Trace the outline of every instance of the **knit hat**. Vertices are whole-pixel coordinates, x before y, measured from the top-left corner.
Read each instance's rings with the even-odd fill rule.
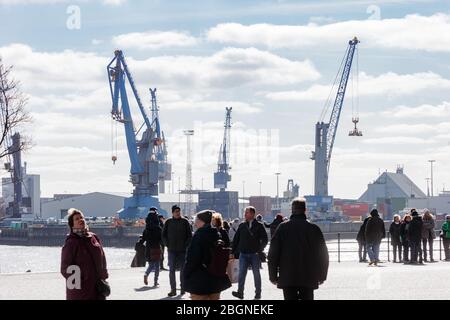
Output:
[[[372,212],[371,210],[370,214],[372,217],[379,216],[378,210],[376,209],[372,209]]]
[[[181,208],[176,204],[172,206],[172,213],[176,210],[178,209],[181,210]]]
[[[197,213],[196,218],[202,221],[206,224],[210,224],[212,219],[212,211],[208,210],[204,210]]]
[[[415,210],[413,210],[411,214],[411,216],[416,217],[414,216],[418,216],[418,212]]]

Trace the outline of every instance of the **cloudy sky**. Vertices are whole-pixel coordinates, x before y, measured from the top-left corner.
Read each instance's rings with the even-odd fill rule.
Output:
[[[264,194],[276,195],[276,172],[281,172],[279,189],[284,190],[289,177],[298,183],[302,194],[313,193],[313,162],[309,158],[314,145],[314,125],[319,120],[349,40],[356,36],[361,40],[343,108],[332,159],[329,186],[330,193],[336,197],[358,198],[382,170],[394,171],[398,163],[404,165],[406,173],[426,192],[426,179],[430,174],[428,159],[435,159],[435,191],[450,187],[450,5],[447,0],[431,0],[257,1],[227,1],[35,0],[0,0],[0,54],[5,64],[14,66],[14,75],[29,98],[28,108],[35,121],[25,130],[33,139],[34,147],[24,155],[30,173],[40,174],[42,195],[49,196],[55,193],[80,193],[92,191],[130,192],[132,187],[128,182],[129,163],[122,127],[117,128],[117,139],[113,140],[110,112],[111,106],[106,67],[118,47],[123,50],[145,106],[150,104],[149,87],[157,87],[161,122],[166,135],[175,178],[175,191],[185,183],[186,141],[181,131],[194,128],[193,149],[193,183],[195,188],[211,188],[222,134],[225,107],[232,106],[232,180],[230,189],[241,191],[245,180],[245,195],[259,195],[259,180]],[[363,131],[364,137],[348,137],[352,126],[351,117],[360,116],[359,129]],[[118,160],[114,166],[111,161],[112,146],[117,141]],[[139,127],[143,120],[134,112],[135,127]]]

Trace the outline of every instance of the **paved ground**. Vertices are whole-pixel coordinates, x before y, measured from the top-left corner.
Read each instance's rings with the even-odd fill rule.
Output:
[[[411,266],[400,264],[384,263],[379,267],[369,267],[365,264],[350,262],[342,263],[331,263],[328,279],[315,293],[317,299],[349,300],[360,299],[364,300],[393,299],[440,299],[450,299],[450,287],[448,281],[450,274],[450,262],[441,262],[419,266]],[[59,273],[26,273],[24,274],[6,274],[0,275],[0,299],[18,299],[22,300],[37,299],[65,299],[65,283]],[[188,293],[182,297],[167,298],[166,294],[169,293],[168,272],[163,270],[160,276],[160,288],[155,288],[143,286],[143,276],[144,268],[110,270],[110,281],[112,288],[110,299],[116,300],[167,299],[189,299]],[[262,299],[282,299],[282,292],[268,281],[267,267],[265,263],[262,272],[263,288]],[[245,299],[253,299],[254,293],[252,273],[248,272],[245,294]],[[231,288],[222,293],[222,299],[232,299]],[[233,290],[238,286],[234,283]]]

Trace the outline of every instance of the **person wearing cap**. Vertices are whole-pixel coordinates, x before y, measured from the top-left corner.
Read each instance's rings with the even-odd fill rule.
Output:
[[[390,226],[389,231],[389,233],[391,237],[391,244],[393,248],[393,255],[394,259],[393,261],[394,263],[403,261],[402,260],[402,249],[400,237],[401,221],[400,215],[396,214],[393,217],[393,221]],[[398,254],[398,262],[397,259],[397,252]]]
[[[171,290],[168,294],[169,298],[176,295],[176,282],[175,275],[176,267],[180,266],[180,275],[181,295],[185,294],[184,283],[184,267],[187,247],[188,247],[192,237],[192,231],[188,220],[181,216],[181,208],[177,205],[172,205],[172,217],[166,220],[162,233],[163,243],[167,247],[168,251],[169,276],[170,282]]]
[[[303,198],[297,198],[292,201],[291,207],[292,213],[289,220],[280,224],[275,232],[270,244],[268,258],[269,278],[272,283],[283,290],[284,300],[314,300],[314,290],[327,279],[329,260],[328,250],[322,232],[318,226],[309,222],[306,215],[306,200]]]
[[[422,234],[423,222],[416,209],[412,209],[411,212],[412,219],[408,227],[407,232],[411,249],[411,255],[410,264],[422,264],[422,251],[421,246]]]
[[[443,240],[443,244],[445,257],[445,261],[450,261],[450,215],[446,215],[446,220],[443,224],[442,227],[442,231],[441,236]]]
[[[209,210],[203,210],[197,214],[195,219],[196,231],[188,248],[186,256],[186,261],[184,269],[184,289],[190,293],[191,300],[220,300],[220,292],[232,286],[228,275],[224,274],[220,276],[215,275],[208,271],[207,267],[210,263],[212,259],[212,252],[213,246],[221,237],[217,229],[212,227],[211,223],[213,218],[213,213]]]
[[[379,258],[379,254],[380,246],[382,239],[385,238],[385,228],[383,220],[380,217],[377,209],[374,209],[370,212],[370,216],[367,222],[365,230],[365,237],[368,255],[370,260],[369,265],[376,265],[380,262]]]

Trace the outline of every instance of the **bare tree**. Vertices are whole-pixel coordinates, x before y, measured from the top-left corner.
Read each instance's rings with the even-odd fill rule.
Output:
[[[6,67],[5,68],[0,57],[0,160],[4,157],[25,149],[31,146],[31,140],[22,135],[21,142],[18,148],[11,148],[11,137],[15,130],[19,130],[19,127],[31,122],[31,117],[25,109],[27,99],[20,90],[20,86],[18,82],[12,79],[11,74],[12,66]]]

